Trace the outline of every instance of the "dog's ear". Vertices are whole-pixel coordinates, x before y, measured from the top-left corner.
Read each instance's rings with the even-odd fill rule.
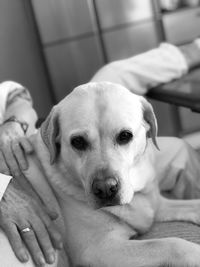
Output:
[[[53,107],[50,113],[46,119],[42,124],[40,130],[41,136],[44,143],[47,147],[49,151],[50,155],[50,164],[52,165],[55,161],[56,157],[58,153],[58,142],[59,130],[59,126],[58,113],[56,107]]]
[[[157,149],[159,150],[159,149],[156,138],[157,136],[157,130],[158,130],[156,117],[155,116],[152,106],[145,98],[141,97],[141,100],[143,112],[144,121],[145,119],[146,123],[148,123],[150,127],[147,133],[147,136],[151,138],[152,138],[152,140]]]

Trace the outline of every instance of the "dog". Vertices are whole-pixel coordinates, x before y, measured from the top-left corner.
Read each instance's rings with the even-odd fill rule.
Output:
[[[24,174],[46,204],[51,203],[60,215],[57,222],[64,236],[65,248],[69,261],[65,266],[94,267],[145,267],[168,266],[200,266],[200,246],[179,238],[169,238],[146,240],[136,240],[137,236],[148,231],[155,221],[170,221],[174,220],[187,221],[200,224],[200,217],[199,212],[200,200],[173,200],[164,198],[160,193],[159,184],[154,167],[156,163],[154,157],[159,148],[156,138],[157,134],[157,122],[151,105],[141,96],[135,95],[123,86],[108,82],[88,83],[77,87],[52,110],[37,133],[30,137],[35,153],[28,156],[29,168]]]

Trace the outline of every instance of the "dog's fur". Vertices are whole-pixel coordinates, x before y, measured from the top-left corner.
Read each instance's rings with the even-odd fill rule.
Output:
[[[137,235],[148,231],[154,221],[185,220],[200,224],[200,217],[198,213],[200,205],[200,200],[168,200],[160,195],[158,184],[154,170],[154,153],[156,153],[156,142],[157,126],[152,107],[143,97],[135,95],[122,86],[106,82],[99,83],[89,83],[78,87],[56,106],[55,106],[37,134],[32,136],[31,140],[35,150],[35,154],[28,157],[30,168],[25,174],[45,203],[53,203],[56,210],[60,212],[63,235],[70,266],[111,267],[152,267],[169,265],[174,266],[200,266],[200,246],[178,238],[170,238],[141,241],[134,239]],[[96,178],[103,183],[109,177],[116,180],[118,184],[117,196],[113,199],[100,199],[94,194],[92,186]],[[87,146],[81,149],[73,146],[72,140],[77,137],[83,137],[87,142]],[[120,143],[117,138],[122,131],[128,131],[132,136],[128,142]]]

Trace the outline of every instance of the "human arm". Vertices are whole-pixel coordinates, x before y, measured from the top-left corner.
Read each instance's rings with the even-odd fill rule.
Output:
[[[16,256],[20,261],[25,262],[29,260],[30,256],[36,264],[38,266],[44,266],[44,262],[51,263],[55,262],[56,250],[62,249],[62,243],[61,236],[54,223],[54,219],[58,216],[55,212],[46,208],[30,187],[29,186],[25,192],[16,179],[11,180],[0,203],[0,226],[5,233],[9,241]],[[31,229],[29,232],[22,233],[21,230],[27,227]]]
[[[6,174],[11,174],[15,176],[20,175],[20,168],[25,169],[27,168],[26,156],[24,156],[24,152],[29,153],[32,151],[30,144],[26,139],[20,137],[25,137],[31,135],[35,130],[35,124],[37,119],[37,115],[35,111],[32,106],[32,100],[28,90],[19,84],[14,82],[8,81],[0,84],[0,171]],[[22,125],[25,125],[27,129],[23,129]]]
[[[57,230],[51,224],[52,217],[51,213],[45,211],[38,201],[36,194],[30,196],[27,192],[23,191],[20,187],[16,187],[16,184],[21,173],[20,168],[25,169],[27,168],[26,156],[23,154],[32,152],[32,147],[26,138],[35,131],[35,124],[37,117],[36,113],[32,106],[32,101],[29,92],[22,86],[14,82],[5,82],[0,84],[0,173],[11,174],[12,176],[9,176],[0,174],[0,226],[6,233],[12,247],[19,260],[24,261],[27,259],[27,249],[35,262],[42,261],[50,262],[51,260],[50,256],[54,253],[52,248],[58,248],[55,238],[60,239],[60,236]],[[22,224],[27,224],[31,221],[33,229],[37,232],[43,232],[39,237],[39,239],[36,239],[32,231],[31,236],[26,234],[26,241],[24,246],[21,239],[24,236],[19,232],[19,227],[22,227]],[[20,124],[25,122],[29,125],[26,132]],[[18,121],[12,119],[13,115]]]
[[[163,43],[159,47],[144,53],[125,59],[117,61],[112,62],[106,65],[97,72],[91,80],[95,82],[102,81],[108,81],[117,83],[121,84],[126,87],[133,92],[139,94],[144,94],[150,89],[163,83],[169,82],[182,76],[187,73],[189,69],[195,66],[200,64],[200,46],[197,45],[196,41],[191,43],[183,46],[177,47],[171,44]]]

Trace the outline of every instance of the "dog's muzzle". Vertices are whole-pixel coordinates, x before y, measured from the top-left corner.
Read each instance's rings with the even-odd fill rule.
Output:
[[[111,201],[116,197],[119,190],[119,183],[116,178],[112,177],[109,177],[105,179],[94,179],[92,185],[92,191],[94,195],[97,199],[104,201],[102,202]]]

